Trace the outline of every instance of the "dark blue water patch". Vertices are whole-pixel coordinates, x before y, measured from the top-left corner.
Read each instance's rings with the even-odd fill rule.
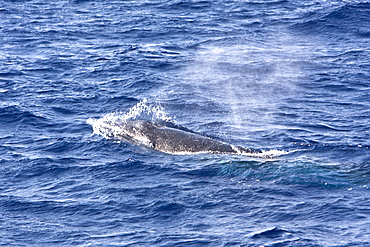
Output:
[[[58,154],[59,153],[61,154],[70,152],[72,150],[84,149],[85,146],[86,148],[86,143],[82,142],[77,138],[78,139],[70,138],[65,138],[61,139],[57,139],[51,140],[49,139],[45,140],[41,143],[39,145],[36,149],[41,149],[43,152],[50,153]],[[68,133],[73,133],[73,131],[71,132],[70,128],[68,128]],[[46,142],[46,145],[42,144]],[[80,131],[75,131],[78,132]]]
[[[205,9],[209,9],[213,4],[213,2],[209,1],[197,1],[193,2],[181,1],[177,1],[179,2],[171,3],[172,2],[164,4],[163,7],[164,9],[169,7],[169,10],[175,10],[173,11],[184,10],[188,11],[192,10],[195,11],[199,10],[204,11]]]
[[[11,70],[6,72],[1,72],[0,75],[0,77],[5,78],[19,76],[21,76],[25,74],[19,71],[13,70]]]
[[[355,30],[362,27],[368,27],[364,24],[370,20],[370,13],[369,15],[370,5],[367,3],[358,3],[360,4],[346,5],[335,11],[334,11],[325,17],[329,20],[337,20],[341,23],[341,27],[345,27],[352,30],[355,29]]]
[[[116,183],[123,182],[128,178],[136,179],[137,175],[135,174],[145,174],[155,176],[162,174],[168,174],[173,170],[170,168],[162,167],[155,164],[147,164],[140,160],[133,159],[129,159],[118,163],[114,163],[102,164],[101,166],[95,167],[90,168],[92,172],[97,172],[96,178],[103,179],[107,179],[112,182]]]
[[[349,220],[354,221],[360,221],[364,220],[368,217],[364,215],[368,214],[367,213],[363,214],[363,212],[355,210],[351,210],[352,207],[353,206],[347,203],[349,202],[345,199],[340,199],[338,200],[330,203],[326,203],[322,205],[314,211],[318,210],[316,211],[318,212],[313,212],[312,216],[314,217],[312,218],[325,218],[328,222],[332,221],[333,222],[339,222],[343,221],[345,222]]]
[[[370,37],[370,31],[367,29],[359,29],[356,34],[361,38],[364,38],[369,39]]]
[[[70,170],[68,167],[59,165],[55,160],[45,158],[45,159],[21,160],[14,163],[12,171],[16,173],[13,174],[15,180],[25,182],[29,179],[35,179],[33,178],[39,179],[53,177],[58,177],[62,175]],[[76,162],[76,160],[69,160],[68,163]],[[11,179],[11,177],[8,178]]]
[[[288,231],[274,227],[275,228],[265,230],[259,233],[255,233],[250,237],[255,238],[278,238],[288,234]]]
[[[182,236],[178,235],[172,235],[174,236],[169,235],[159,236],[160,241],[154,241],[152,244],[166,247],[173,246],[173,244],[177,246],[185,246],[183,247],[190,246],[204,246],[217,243],[214,240],[205,238],[201,236],[197,237],[198,236],[190,236],[185,240],[180,240]]]
[[[178,175],[178,176],[182,176],[182,175],[186,176],[190,176],[205,177],[203,178],[210,177],[219,176],[219,171],[213,166],[207,166],[199,168],[195,169],[192,169],[188,171],[180,171]]]
[[[7,106],[9,107],[4,107],[0,109],[0,120],[4,125],[16,127],[20,128],[23,126],[30,126],[42,128],[48,127],[50,126],[50,122],[45,118],[37,115],[25,109],[23,109],[17,106]]]
[[[301,33],[310,34],[321,34],[324,36],[328,36],[338,40],[350,39],[354,34],[357,35],[363,33],[367,33],[368,28],[365,24],[370,20],[370,17],[367,10],[370,6],[366,3],[352,4],[347,3],[335,9],[328,10],[324,8],[321,14],[316,13],[311,17],[306,18],[308,19],[303,19],[302,23],[297,23],[293,24],[294,29],[298,29]]]
[[[299,162],[283,160],[271,161],[265,163],[241,162],[234,161],[227,164],[220,168],[220,174],[236,178],[245,179],[246,182],[262,181],[279,185],[287,185],[299,188],[303,191],[322,191],[330,189],[336,190],[349,189],[366,190],[368,185],[365,177],[369,177],[364,167],[367,167],[366,163],[360,163],[364,160],[362,159],[356,163],[349,165],[341,163],[335,164],[318,164],[312,161],[305,161],[300,160]],[[296,196],[294,189],[279,192],[275,191],[274,193],[292,197]]]
[[[40,215],[47,213],[54,212],[52,213],[58,214],[65,211],[64,210],[65,208],[63,203],[58,203],[51,201],[26,201],[21,198],[11,197],[7,197],[9,198],[2,198],[2,202],[1,205],[3,209],[3,210],[13,212],[13,213],[18,212],[27,213],[27,211],[31,211],[33,214]]]
[[[60,113],[64,115],[75,115],[77,112],[70,109],[69,109],[62,107],[52,107],[52,110],[56,112],[56,113]]]
[[[175,220],[180,217],[182,217],[186,209],[187,208],[183,205],[175,202],[162,201],[158,201],[151,207],[153,207],[152,212],[155,216],[153,216],[153,218],[157,218],[161,220],[162,222],[165,221],[171,221]]]
[[[7,159],[7,154],[12,153],[16,152],[15,151],[15,148],[12,147],[8,145],[2,145],[4,146],[0,146],[0,153],[2,156],[1,162],[5,162],[7,161],[6,157]],[[5,138],[1,138],[1,139],[5,139],[6,137]]]

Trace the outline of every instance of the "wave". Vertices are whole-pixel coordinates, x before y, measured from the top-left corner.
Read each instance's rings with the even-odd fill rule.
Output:
[[[370,30],[368,28],[368,24],[370,20],[370,3],[360,3],[356,4],[350,3],[352,4],[344,4],[337,6],[324,7],[320,10],[315,10],[292,25],[292,28],[298,30],[303,34],[316,34],[327,35],[336,38],[343,38],[343,36],[350,34],[365,37],[369,37]]]
[[[29,126],[40,127],[46,127],[50,125],[49,120],[44,117],[38,115],[30,111],[22,109],[21,107],[13,105],[14,106],[8,106],[0,108],[0,122],[2,122],[7,125],[12,124],[16,124],[16,126],[20,124],[24,124]]]

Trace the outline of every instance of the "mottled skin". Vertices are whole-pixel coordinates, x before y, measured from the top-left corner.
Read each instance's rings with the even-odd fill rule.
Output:
[[[226,153],[260,153],[257,151],[235,146],[218,140],[203,136],[199,134],[157,124],[147,121],[137,120],[139,121],[127,121],[122,127],[122,132],[117,136],[132,143],[139,145],[143,145],[154,149],[160,151],[168,153],[213,153],[217,154]]]

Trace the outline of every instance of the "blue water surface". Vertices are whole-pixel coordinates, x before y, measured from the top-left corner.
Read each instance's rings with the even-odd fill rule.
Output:
[[[131,1],[55,0],[2,0],[0,7],[0,246],[296,246],[370,246],[370,34],[370,3],[365,0],[239,0],[139,0]],[[150,118],[165,119],[196,132],[237,145],[265,150],[275,150],[284,154],[272,159],[253,158],[237,155],[171,155],[134,145],[94,132],[93,123],[110,116],[127,117],[129,113],[135,119]]]

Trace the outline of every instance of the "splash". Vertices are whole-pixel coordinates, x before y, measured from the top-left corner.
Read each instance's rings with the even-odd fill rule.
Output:
[[[131,120],[149,120],[153,122],[160,121],[170,122],[174,120],[170,117],[168,115],[161,106],[158,102],[151,102],[147,99],[144,99],[141,101],[136,105],[131,108],[128,112],[124,114],[120,112],[121,116],[123,114],[123,119],[124,121]]]
[[[86,122],[91,125],[93,129],[93,133],[102,136],[107,139],[116,138],[122,131],[122,127],[127,121],[134,120],[145,120],[153,122],[168,122],[170,123],[174,121],[164,110],[158,102],[152,102],[147,99],[143,99],[143,100],[131,108],[130,108],[128,112],[119,112],[109,113],[98,119],[90,118]]]

